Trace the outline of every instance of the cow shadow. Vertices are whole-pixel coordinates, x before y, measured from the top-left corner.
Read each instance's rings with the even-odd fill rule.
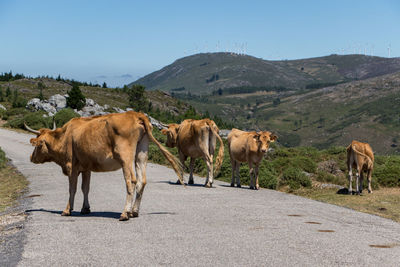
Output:
[[[179,182],[165,181],[157,181],[157,183],[166,183],[170,185],[181,186],[182,186]],[[195,184],[197,183],[193,184],[189,184],[185,183],[186,186],[193,187],[204,187],[204,184],[199,183]],[[215,187],[215,186],[216,185],[212,186]]]
[[[97,217],[108,218],[117,219],[120,217],[121,213],[119,212],[97,212],[95,211],[88,214],[82,214],[78,211],[72,211],[70,216],[67,217]],[[43,209],[31,209],[24,211],[28,213],[33,212],[44,212],[49,213],[62,215],[62,211],[51,210]]]

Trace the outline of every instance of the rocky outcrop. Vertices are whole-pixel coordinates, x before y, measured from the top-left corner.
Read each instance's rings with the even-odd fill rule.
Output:
[[[0,105],[0,109],[5,110],[7,110],[1,103]]]

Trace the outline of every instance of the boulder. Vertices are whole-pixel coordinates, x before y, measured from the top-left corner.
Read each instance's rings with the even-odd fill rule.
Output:
[[[7,110],[1,103],[0,105],[0,109]]]
[[[96,104],[94,100],[89,98],[86,98],[86,106],[94,106]]]
[[[58,94],[51,96],[49,99],[49,103],[56,108],[57,112],[58,111],[62,109],[67,107],[66,97],[59,94]]]

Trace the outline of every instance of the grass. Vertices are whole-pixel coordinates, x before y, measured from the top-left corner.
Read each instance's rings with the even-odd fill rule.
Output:
[[[362,212],[376,215],[393,220],[400,223],[400,190],[397,188],[380,188],[379,190],[375,190],[372,194],[364,193],[360,196],[354,195],[349,195],[337,194],[337,189],[321,189],[313,188],[311,189],[303,188],[295,192],[295,194],[304,197],[323,202],[345,207]]]
[[[25,177],[20,174],[16,169],[11,166],[7,164],[5,154],[0,148],[0,212],[4,211],[9,207],[15,205],[18,198],[22,195],[28,184],[28,182]]]

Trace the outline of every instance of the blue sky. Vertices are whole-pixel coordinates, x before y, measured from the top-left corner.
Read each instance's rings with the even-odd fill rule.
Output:
[[[74,1],[46,1],[0,0],[0,72],[11,71],[31,75],[59,75],[84,81],[106,82],[115,86],[121,86],[173,62],[179,58],[199,52],[234,51],[245,50],[248,55],[270,60],[306,58],[328,55],[333,53],[342,54],[363,53],[387,57],[389,44],[392,57],[400,57],[400,1],[216,1]]]

